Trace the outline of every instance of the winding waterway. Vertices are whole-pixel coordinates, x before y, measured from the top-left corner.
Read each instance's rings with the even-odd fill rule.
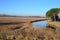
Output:
[[[41,21],[32,23],[34,25],[32,26],[42,27],[46,27],[47,24],[46,21]]]

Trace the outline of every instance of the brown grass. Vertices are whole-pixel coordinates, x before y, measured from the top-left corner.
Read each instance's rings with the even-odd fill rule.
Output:
[[[41,40],[39,39],[43,40],[42,39],[46,40],[50,39],[54,40],[58,40],[59,39],[55,32],[53,32],[55,31],[49,28],[44,28],[32,27],[26,27],[22,29],[21,29],[23,26],[21,28],[12,30],[11,28],[13,28],[15,28],[19,26],[15,25],[14,26],[14,27],[13,26],[12,24],[10,27],[7,25],[5,26],[1,26],[0,29],[0,36],[2,36],[3,40],[5,38],[10,39],[8,38],[12,39],[15,38],[17,40]]]
[[[9,23],[9,22],[27,21],[23,23],[24,22],[18,23],[18,24],[14,24],[12,23],[12,24],[0,25],[0,40],[59,40],[59,38],[53,29],[50,29],[50,28],[40,28],[40,27],[33,27],[32,24],[28,22],[29,19],[28,20],[25,20],[23,19],[23,20],[20,20],[20,18],[15,18],[14,20],[13,18],[10,19],[9,17],[7,17],[8,19],[7,21],[6,18],[5,19],[3,18],[0,19],[0,23],[4,23],[5,22],[5,23]],[[12,19],[12,20],[11,20]],[[4,20],[5,20],[5,21]],[[10,21],[9,21],[10,20]],[[27,23],[26,22],[27,22]]]

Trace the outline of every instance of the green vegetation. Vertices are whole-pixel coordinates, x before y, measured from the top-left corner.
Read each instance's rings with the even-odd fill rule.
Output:
[[[46,14],[47,19],[48,18],[54,15],[54,14],[58,15],[57,14],[60,10],[60,8],[51,8],[53,9],[48,10]]]

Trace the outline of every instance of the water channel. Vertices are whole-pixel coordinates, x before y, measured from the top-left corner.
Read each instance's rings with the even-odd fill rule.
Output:
[[[32,23],[34,25],[32,26],[42,27],[46,27],[47,23],[46,21],[41,21]]]

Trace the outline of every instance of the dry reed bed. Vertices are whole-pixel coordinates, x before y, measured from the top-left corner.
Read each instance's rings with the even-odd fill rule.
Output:
[[[50,39],[57,40],[60,38],[57,38],[57,36],[53,29],[48,28],[44,28],[34,27],[26,27],[20,30],[20,29],[16,30],[18,29],[12,30],[10,28],[6,27],[7,28],[2,27],[1,31],[0,29],[0,34],[3,34],[1,35],[8,37],[6,38],[13,37],[11,38],[15,37],[15,38],[20,40],[20,38],[23,38],[25,40],[34,40],[32,39],[37,40],[35,39],[40,40],[41,39],[42,40],[42,39],[46,40]],[[21,29],[22,27],[23,27],[22,25]]]

